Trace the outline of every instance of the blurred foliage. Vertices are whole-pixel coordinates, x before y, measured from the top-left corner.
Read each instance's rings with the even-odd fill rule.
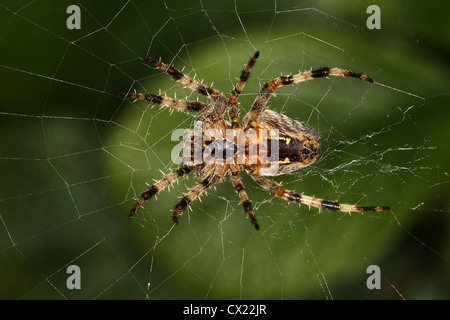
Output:
[[[0,125],[0,167],[3,182],[0,191],[0,299],[300,299],[380,299],[449,299],[450,224],[448,123],[450,30],[447,4],[432,5],[421,1],[404,2],[396,1],[355,2],[345,1],[80,1],[82,30],[67,30],[66,25],[68,1],[0,1]],[[196,117],[119,99],[119,93],[131,90],[166,93],[195,100],[196,96],[141,60],[148,55],[170,62],[228,94],[245,63],[256,49],[262,53],[240,100],[244,115],[263,83],[279,75],[322,66],[336,66],[365,73],[384,86],[351,79],[323,79],[280,89],[269,106],[317,129],[324,142],[323,156],[315,165],[289,176],[275,178],[288,188],[323,198],[364,205],[391,205],[393,212],[347,216],[288,204],[271,197],[244,174],[243,179],[261,225],[260,233],[252,229],[231,186],[227,181],[211,191],[182,216],[179,225],[172,229],[170,211],[179,196],[197,182],[191,178],[158,195],[158,200],[147,203],[132,222],[125,219],[135,197],[150,183],[176,167],[171,161],[172,131],[192,126]],[[381,290],[369,291],[366,286],[366,267],[372,264],[380,265],[383,277]],[[66,268],[75,263],[82,269],[82,290],[69,291],[66,286]],[[381,30],[366,29],[366,7],[372,3],[381,6]]]

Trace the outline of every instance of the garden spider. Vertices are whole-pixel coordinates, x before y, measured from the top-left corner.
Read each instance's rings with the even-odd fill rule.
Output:
[[[202,181],[185,194],[174,207],[172,216],[174,224],[178,224],[178,216],[182,214],[187,206],[209,188],[221,182],[228,176],[243,205],[244,210],[254,227],[259,231],[259,226],[253,212],[253,208],[241,181],[240,172],[241,167],[260,185],[270,193],[290,202],[295,202],[333,211],[349,212],[357,212],[390,210],[389,206],[361,206],[345,204],[304,195],[285,189],[279,183],[265,177],[289,173],[314,163],[321,152],[321,139],[315,131],[307,126],[282,114],[265,108],[268,102],[278,87],[329,76],[347,76],[373,82],[370,77],[357,73],[336,68],[325,67],[293,75],[281,76],[266,83],[256,98],[248,114],[240,122],[238,99],[250,75],[251,70],[259,55],[257,50],[241,73],[239,80],[228,98],[213,88],[191,78],[172,66],[149,57],[145,59],[186,87],[203,95],[212,100],[210,104],[197,101],[189,101],[174,99],[150,93],[125,93],[120,96],[179,110],[201,112],[197,119],[202,125],[202,130],[215,129],[223,135],[220,139],[228,142],[227,150],[232,150],[231,157],[226,158],[234,161],[206,163],[202,157],[201,162],[196,164],[186,161],[178,168],[147,188],[137,199],[129,214],[130,220],[142,204],[153,196],[179,179],[195,170],[197,175]],[[273,132],[278,132],[276,136],[262,136],[258,134],[244,144],[243,161],[237,163],[236,138],[227,139],[226,132],[231,130],[245,132],[252,130],[259,133],[263,129]],[[265,163],[257,156],[255,161],[250,161],[249,148],[251,141],[259,148],[262,140],[278,143],[278,149],[270,150],[271,155]],[[201,148],[204,152],[211,144],[211,140],[201,138]],[[276,163],[276,170],[270,172],[265,169]],[[229,121],[224,119],[227,113]]]

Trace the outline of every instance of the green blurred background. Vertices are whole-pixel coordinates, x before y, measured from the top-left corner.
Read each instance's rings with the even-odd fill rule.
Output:
[[[11,299],[450,299],[450,202],[448,196],[450,187],[448,134],[450,37],[449,4],[418,1],[337,1],[8,1],[0,0],[0,175],[0,298]],[[229,182],[220,185],[184,214],[174,229],[169,213],[180,195],[198,181],[192,176],[145,204],[132,221],[126,219],[134,197],[155,179],[177,167],[171,160],[173,130],[192,127],[195,117],[119,99],[121,91],[161,92],[195,101],[196,97],[141,60],[148,55],[172,63],[228,94],[245,63],[256,49],[262,53],[240,100],[244,115],[263,83],[277,76],[324,66],[335,66],[365,73],[380,83],[406,92],[353,79],[323,79],[280,89],[269,107],[316,128],[323,138],[323,155],[315,165],[288,176],[277,177],[287,188],[322,198],[363,205],[391,205],[391,212],[346,215],[291,205],[270,196],[246,176],[242,177],[262,229],[257,233],[248,221]],[[366,8],[373,3],[381,8],[381,30],[368,30]],[[81,30],[68,30],[66,7],[74,4],[81,8]],[[382,275],[380,291],[366,288],[368,265],[379,265]],[[69,290],[66,285],[68,265],[80,266],[82,290]]]

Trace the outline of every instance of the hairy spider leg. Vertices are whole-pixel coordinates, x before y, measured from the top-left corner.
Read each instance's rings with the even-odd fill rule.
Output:
[[[235,190],[238,194],[239,196],[245,212],[256,230],[260,230],[259,224],[258,224],[253,212],[253,208],[251,202],[250,202],[246,192],[245,192],[240,176],[239,170],[237,169],[236,171],[232,171],[230,175],[230,179],[233,185]]]
[[[370,82],[375,82],[372,78],[355,72],[334,68],[323,67],[319,69],[308,71],[294,75],[281,76],[266,83],[255,100],[249,113],[247,124],[251,121],[257,121],[259,116],[265,109],[265,107],[275,91],[278,87],[315,79],[323,77],[334,76],[345,76],[358,78]]]
[[[189,77],[171,65],[168,65],[158,60],[156,60],[150,57],[147,57],[146,60],[153,64],[158,68],[162,70],[171,77],[175,80],[181,83],[186,87],[190,88],[193,91],[195,91],[211,99],[215,100],[222,99],[226,100],[226,97],[221,93],[215,89],[210,86],[206,86],[203,84]]]
[[[188,205],[197,198],[205,191],[219,182],[223,179],[223,175],[212,175],[205,178],[202,182],[198,184],[189,191],[183,196],[181,198],[172,211],[173,211],[172,218],[175,225],[178,224],[178,216],[181,215]]]
[[[222,120],[224,115],[226,111],[227,104],[227,100],[225,96],[220,92],[215,89],[211,86],[206,86],[192,78],[189,77],[171,65],[168,65],[160,61],[154,59],[150,57],[147,57],[146,60],[150,62],[174,79],[193,91],[197,92],[215,101],[216,102],[212,104],[208,104],[203,113],[198,120],[202,121],[209,120],[214,123]]]
[[[130,211],[129,215],[129,219],[132,219],[135,214],[142,203],[148,200],[153,196],[182,177],[192,172],[195,168],[195,166],[190,166],[184,165],[179,167],[179,168],[168,174],[151,186],[141,193],[140,197],[136,201],[135,205],[133,207]]]
[[[119,96],[123,97],[141,101],[146,101],[150,103],[156,104],[174,109],[181,111],[188,111],[201,112],[205,111],[208,105],[204,103],[197,101],[189,101],[174,99],[157,95],[150,93],[123,93]]]
[[[250,76],[250,72],[260,54],[259,51],[256,51],[252,58],[251,57],[246,66],[242,71],[238,82],[232,91],[228,100],[228,114],[231,121],[231,128],[233,129],[239,127],[240,123],[239,114],[239,108],[237,100],[245,85]]]
[[[279,197],[285,200],[292,202],[296,202],[301,203],[306,205],[333,211],[348,212],[348,213],[353,212],[381,211],[390,210],[390,206],[361,206],[346,204],[340,204],[335,201],[331,201],[313,197],[301,194],[285,189],[278,183],[265,177],[258,174],[259,173],[253,174],[249,172],[251,177],[259,184],[271,194]]]

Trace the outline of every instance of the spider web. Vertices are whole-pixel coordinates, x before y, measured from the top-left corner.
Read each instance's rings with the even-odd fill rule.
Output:
[[[381,30],[368,30],[366,5],[342,2],[240,1],[142,1],[28,1],[0,2],[1,145],[0,156],[2,183],[0,194],[0,298],[17,299],[339,299],[348,298],[383,299],[449,298],[448,286],[449,272],[449,152],[446,144],[449,94],[448,65],[449,22],[444,17],[431,21],[435,9],[418,3],[404,8],[395,2],[381,1]],[[228,95],[245,63],[256,50],[262,52],[240,99],[243,117],[263,84],[277,76],[324,66],[345,68],[366,74],[377,80],[374,84],[347,78],[322,79],[279,89],[268,106],[318,130],[323,140],[323,155],[314,165],[292,174],[275,178],[289,189],[326,199],[361,205],[390,205],[392,211],[350,215],[290,204],[269,195],[243,173],[243,181],[262,229],[257,232],[252,228],[230,183],[226,181],[192,204],[174,228],[169,213],[180,196],[199,181],[192,174],[144,205],[131,222],[126,218],[136,195],[177,166],[171,160],[174,130],[194,127],[195,114],[187,115],[120,99],[119,93],[135,90],[194,100],[198,97],[141,60],[148,55],[173,64]],[[81,8],[81,30],[69,30],[66,26],[67,6],[74,4]],[[381,289],[368,290],[366,283],[369,265],[379,265],[381,272]],[[81,290],[69,290],[66,285],[70,264],[81,268]]]

